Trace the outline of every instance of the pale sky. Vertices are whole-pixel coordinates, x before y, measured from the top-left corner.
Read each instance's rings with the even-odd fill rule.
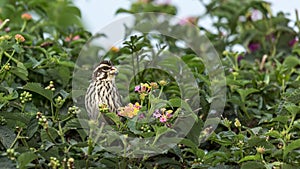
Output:
[[[119,8],[123,8],[127,9],[134,0],[113,0],[109,1],[99,0],[74,0],[75,4],[81,9],[82,13],[83,21],[85,24],[87,29],[93,33],[97,32],[106,26],[118,19],[124,17],[124,15],[114,15],[115,11]],[[203,8],[198,0],[158,0],[162,2],[167,1],[171,1],[171,3],[178,7],[178,16],[183,18],[189,16],[193,16],[201,14],[204,12],[204,8]],[[266,0],[271,3],[274,14],[280,11],[284,11],[286,13],[290,13],[290,20],[296,20],[295,15],[295,9],[298,8],[300,14],[300,0]],[[201,26],[203,24],[200,22]]]

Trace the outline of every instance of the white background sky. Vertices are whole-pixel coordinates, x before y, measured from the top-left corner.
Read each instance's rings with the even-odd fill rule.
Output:
[[[123,8],[128,9],[131,3],[136,0],[75,0],[75,4],[81,9],[83,20],[85,24],[87,29],[93,33],[97,32],[107,25],[108,25],[114,21],[119,18],[124,17],[124,15],[119,15],[115,16],[116,9]],[[205,12],[201,4],[198,0],[170,0],[172,4],[178,7],[178,16],[183,18],[189,16],[193,16],[201,14]],[[299,9],[298,10],[300,14],[300,0],[266,0],[272,4],[272,9],[274,14],[280,11],[291,14],[290,17],[291,20],[296,20],[295,15],[295,9]],[[159,0],[163,2],[169,0]],[[206,23],[200,23],[202,25]]]

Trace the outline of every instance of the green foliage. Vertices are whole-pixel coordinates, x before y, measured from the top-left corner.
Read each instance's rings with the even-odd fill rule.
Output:
[[[299,36],[300,22],[298,16],[295,23],[290,21],[283,13],[273,14],[269,3],[258,0],[241,1],[235,0],[222,1],[216,0],[206,3],[201,1],[206,8],[205,16],[191,17],[187,20],[196,25],[199,18],[209,16],[216,19],[213,26],[217,31],[210,31],[201,25],[197,25],[215,47],[221,58],[226,76],[227,99],[223,115],[219,125],[205,142],[200,144],[202,136],[199,130],[204,126],[214,96],[211,87],[213,82],[208,75],[206,62],[190,49],[177,44],[177,40],[171,37],[143,33],[126,39],[120,48],[112,49],[103,56],[117,65],[122,64],[119,81],[130,81],[130,86],[118,86],[121,91],[129,90],[129,97],[124,99],[125,104],[131,102],[118,114],[107,112],[104,106],[101,110],[104,115],[114,123],[113,127],[122,134],[116,134],[101,142],[105,144],[119,142],[128,146],[127,137],[154,138],[148,145],[142,145],[138,142],[131,142],[134,153],[147,154],[140,147],[146,147],[153,152],[160,152],[158,145],[163,135],[177,133],[171,125],[180,124],[191,129],[179,143],[176,136],[162,141],[171,148],[159,155],[140,158],[121,157],[111,152],[119,147],[109,147],[105,149],[104,145],[94,144],[95,138],[87,133],[78,117],[82,109],[75,106],[71,98],[72,76],[80,50],[91,36],[89,32],[85,31],[80,22],[80,10],[67,0],[42,1],[38,0],[2,0],[0,4],[0,147],[1,154],[0,161],[2,168],[157,168],[201,168],[205,169],[232,168],[252,169],[269,168],[297,168],[300,164],[300,140],[299,136],[300,122],[300,80],[299,76],[300,56]],[[158,4],[151,0],[142,0],[132,3],[129,9],[119,9],[116,13],[160,12],[176,15],[178,9],[171,4]],[[197,90],[186,84],[178,84],[175,77],[180,74],[180,60],[197,80]],[[188,22],[184,22],[182,26],[172,26],[168,21],[159,24],[157,29],[169,27],[175,35],[184,32],[188,40],[195,35]],[[194,93],[199,94],[201,109],[193,110],[183,97]],[[127,28],[127,34],[150,27],[148,21],[156,18],[137,18],[137,27]],[[232,51],[234,45],[241,45],[246,49],[246,53],[237,53]],[[208,123],[212,124],[220,122],[219,118],[209,118]],[[91,47],[94,54],[103,49],[102,47]],[[208,135],[212,129],[208,124],[203,132]],[[98,132],[97,138],[105,138],[105,133]],[[161,69],[151,68],[151,65],[158,65]],[[167,73],[165,69],[171,69],[173,74]],[[189,103],[193,104],[195,100],[191,99]],[[133,74],[134,79],[127,79]],[[150,118],[152,123],[146,123]],[[142,69],[141,65],[149,69]],[[196,122],[189,126],[191,121]],[[137,91],[136,86],[141,87]],[[156,112],[157,118],[153,116]]]

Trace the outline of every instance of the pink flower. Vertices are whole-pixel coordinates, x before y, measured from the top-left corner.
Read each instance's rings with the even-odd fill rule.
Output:
[[[171,0],[156,0],[156,3],[162,5],[167,5],[171,4]]]
[[[65,40],[67,42],[75,41],[76,40],[80,39],[80,36],[79,35],[73,36],[74,35],[70,35],[66,37]]]
[[[160,110],[155,110],[154,114],[153,112],[153,117],[156,118],[160,118],[162,116],[160,112],[158,111]]]
[[[160,122],[163,123],[167,122],[167,117],[164,115],[163,114],[160,118]]]
[[[261,11],[255,9],[255,10],[252,11],[251,18],[252,21],[257,21],[262,19],[263,17],[263,15]]]
[[[173,115],[171,110],[169,110],[166,112],[166,116],[168,119],[172,117]]]
[[[241,60],[245,58],[244,57],[243,55],[239,55],[237,59],[237,60],[239,64]]]
[[[25,39],[22,35],[18,34],[15,35],[15,40],[18,42],[24,42],[25,40]]]
[[[78,35],[75,36],[71,39],[74,41],[80,39],[80,36]]]
[[[276,39],[275,35],[272,33],[266,36],[266,40],[269,41],[274,42]]]
[[[179,25],[183,25],[181,26],[191,24],[196,25],[197,24],[197,20],[199,20],[195,17],[187,17],[185,18],[184,18],[179,21]]]
[[[141,119],[145,118],[145,114],[144,113],[140,113],[142,114],[139,114],[138,118],[139,116],[139,119]]]
[[[140,92],[140,88],[142,88],[138,85],[137,87],[136,85],[134,91],[136,92]]]
[[[260,49],[260,47],[261,47],[259,43],[255,42],[250,42],[248,46],[249,50],[252,52],[254,52]]]
[[[292,47],[299,41],[297,40],[299,39],[295,38],[291,40],[290,40],[288,44],[291,48]]]

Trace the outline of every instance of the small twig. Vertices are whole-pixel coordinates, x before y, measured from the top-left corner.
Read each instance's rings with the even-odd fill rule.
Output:
[[[5,19],[1,25],[0,26],[0,31],[10,20],[9,19]]]
[[[264,69],[265,63],[268,57],[269,56],[265,54],[264,56],[263,54],[262,60],[259,67],[260,71],[262,71]]]

